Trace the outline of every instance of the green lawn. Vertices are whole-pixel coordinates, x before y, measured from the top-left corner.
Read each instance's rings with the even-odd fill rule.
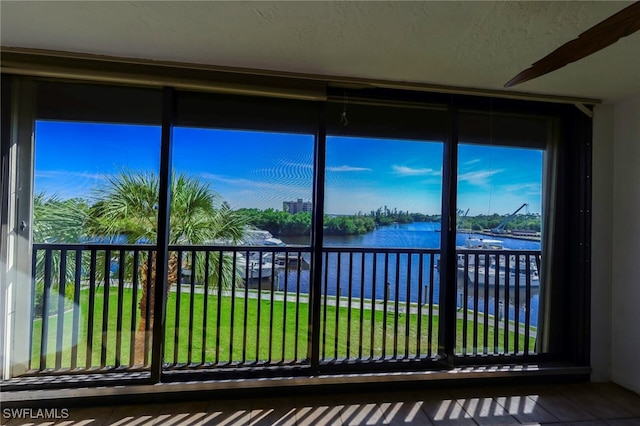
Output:
[[[278,300],[270,301],[270,291],[262,291],[260,302],[255,298],[237,297],[233,303],[230,296],[195,294],[192,301],[189,293],[181,293],[177,311],[177,293],[171,292],[168,299],[166,325],[165,362],[178,364],[208,362],[214,363],[268,361],[272,363],[298,361],[306,358],[308,341],[308,303]],[[46,368],[55,368],[57,354],[60,368],[98,366],[103,363],[108,366],[130,364],[132,338],[139,338],[131,332],[133,312],[135,330],[139,314],[136,301],[132,300],[132,289],[124,289],[122,296],[122,310],[118,313],[118,293],[116,288],[109,289],[106,319],[103,317],[105,296],[102,286],[96,293],[94,308],[93,340],[87,363],[89,295],[88,290],[81,290],[78,309],[65,312],[62,318],[62,350],[56,354],[56,330],[59,316],[50,315],[47,336]],[[418,354],[425,356],[429,349],[428,320],[428,306],[424,306],[420,317],[417,313],[399,313],[397,317],[391,312],[384,314],[381,303],[377,303],[375,314],[369,309],[349,309],[345,306],[336,309],[335,303],[323,305],[320,327],[320,354],[323,359],[351,357],[414,356]],[[32,368],[39,368],[42,325],[42,319],[35,319],[33,326],[32,349]],[[437,353],[438,316],[436,311],[431,326],[431,353]],[[493,317],[489,317],[489,326],[486,330],[490,353],[494,353],[494,338]],[[468,322],[466,354],[473,352],[473,326]],[[457,320],[457,353],[462,353],[462,319]],[[481,320],[477,332],[479,346],[478,353],[482,353],[485,330]],[[503,352],[504,330],[498,329],[498,353]],[[77,314],[77,345],[73,346],[74,314]],[[513,349],[514,339],[513,326],[509,328],[509,347]],[[524,350],[524,335],[520,334],[519,349]],[[102,333],[103,318],[107,320],[106,333]],[[535,339],[530,338],[530,350],[534,347]],[[244,295],[244,289],[237,289],[238,296]],[[251,289],[250,294],[256,295],[257,291]],[[191,303],[194,311],[190,317]],[[121,333],[116,332],[120,324]]]

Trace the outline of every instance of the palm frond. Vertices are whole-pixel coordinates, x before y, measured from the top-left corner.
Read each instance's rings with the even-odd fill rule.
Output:
[[[90,215],[90,230],[96,235],[109,237],[125,235],[129,243],[144,241],[154,243],[157,237],[157,212],[159,188],[159,178],[154,172],[133,172],[125,170],[108,179],[106,184],[94,192],[95,202]],[[242,238],[244,228],[244,217],[231,210],[219,194],[212,190],[208,184],[185,174],[173,174],[171,185],[170,244],[196,245],[219,239],[236,243]],[[234,271],[229,268],[226,255],[223,259],[223,279],[225,283],[233,281]],[[212,279],[217,279],[218,269],[210,275]]]

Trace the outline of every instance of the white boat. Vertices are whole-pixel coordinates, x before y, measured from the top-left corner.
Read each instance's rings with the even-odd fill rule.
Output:
[[[502,240],[479,238],[467,238],[465,246],[459,248],[466,249],[493,250],[504,250],[504,243]]]
[[[236,269],[240,277],[244,279],[253,280],[263,279],[272,277],[274,269],[278,269],[278,265],[273,265],[272,259],[273,253],[262,253],[261,257],[259,252],[251,252],[248,260],[243,256],[238,253],[236,260]]]
[[[276,253],[275,259],[275,263],[277,267],[291,269],[297,269],[299,266],[301,270],[306,270],[310,269],[309,261],[302,256],[302,253],[292,252],[288,253],[288,255],[285,253]]]
[[[483,286],[487,282],[491,287],[496,285],[504,287],[508,280],[509,287],[526,287],[527,283],[527,278],[526,267],[521,267],[517,274],[516,269],[514,264],[510,264],[508,275],[506,267],[502,265],[497,268],[493,262],[488,267],[484,265],[474,266],[476,265],[469,265],[466,270],[467,280],[467,285],[475,285],[476,277],[479,286]],[[530,266],[529,283],[529,287],[540,287],[540,281],[537,268],[534,264]],[[458,275],[457,279],[459,285],[465,285],[465,269],[464,264],[458,266]]]
[[[474,264],[476,257],[472,254],[458,254],[457,280],[459,285],[464,285],[466,280],[467,285],[475,285],[476,277],[478,285],[482,286],[486,283],[491,286],[497,285],[503,287],[508,283],[509,287],[526,287],[528,278],[530,287],[540,287],[539,271],[533,258],[527,255],[508,255],[509,250],[504,248],[504,244],[502,240],[479,238],[468,238],[464,247],[459,247],[459,249],[479,251],[478,265]],[[481,251],[498,251],[505,250],[505,254],[491,254],[487,256]],[[529,259],[529,275],[527,278],[527,259]]]
[[[274,238],[272,234],[268,231],[254,228],[247,227],[244,232],[244,236],[242,240],[241,245],[257,246],[286,246],[286,244],[278,238]]]

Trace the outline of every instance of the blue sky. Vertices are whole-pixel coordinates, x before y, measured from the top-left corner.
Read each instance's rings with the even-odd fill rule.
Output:
[[[203,179],[234,208],[248,207],[281,209],[283,201],[301,198],[306,201],[311,199],[313,167],[313,135],[303,135],[205,129],[175,128],[173,160],[175,170]],[[430,214],[440,214],[443,144],[438,142],[397,141],[357,138],[328,137],[325,197],[325,212],[332,214],[366,213],[383,206]],[[151,171],[159,171],[160,127],[150,126],[52,122],[39,121],[36,126],[35,173],[35,190],[64,198],[77,196],[90,198],[92,189],[104,183],[105,177],[124,169]],[[528,212],[540,213],[542,151],[467,145],[461,145],[459,152],[459,182],[458,205],[470,215],[493,213],[505,214],[528,202]]]

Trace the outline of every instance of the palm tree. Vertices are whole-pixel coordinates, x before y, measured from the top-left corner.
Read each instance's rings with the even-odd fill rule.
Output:
[[[57,195],[48,196],[43,191],[34,196],[33,207],[33,243],[40,243],[52,242],[59,243],[77,242],[85,235],[85,224],[88,218],[88,206],[85,200],[76,198],[64,200],[60,199]]]
[[[63,200],[55,195],[50,196],[43,192],[34,195],[33,204],[33,233],[32,237],[34,243],[77,243],[85,236],[86,224],[88,220],[88,204],[84,199],[76,198]],[[82,266],[76,264],[76,256],[65,254],[65,271],[61,269],[64,250],[51,250],[48,261],[44,251],[38,250],[36,254],[34,291],[33,312],[35,316],[43,316],[48,314],[45,310],[48,302],[44,300],[45,286],[48,286],[49,295],[61,284],[65,288],[65,292],[73,287],[66,287],[68,277],[72,277],[76,269]],[[45,283],[45,262],[48,263],[49,281]]]
[[[95,235],[108,236],[125,236],[129,243],[149,242],[154,244],[157,239],[157,220],[159,185],[159,178],[155,173],[133,172],[124,171],[108,179],[107,184],[95,191],[96,201],[90,213],[93,219],[90,231]],[[171,203],[169,245],[184,244],[195,245],[217,240],[229,241],[235,243],[241,239],[244,227],[242,217],[232,210],[209,185],[183,174],[173,175],[171,183]],[[151,252],[151,261],[141,261],[138,271],[141,283],[150,282],[149,286],[143,285],[142,295],[139,304],[140,320],[136,337],[135,360],[136,364],[144,364],[144,344],[149,335],[145,332],[152,327],[154,315],[153,309],[156,279],[156,252]],[[213,255],[209,277],[212,282],[221,281],[226,287],[233,281],[234,271],[230,259],[224,256],[222,268],[218,267],[218,258]],[[178,252],[173,251],[168,254],[168,292],[172,285],[179,282]],[[201,270],[193,271],[197,279],[202,280],[205,273]],[[222,276],[217,275],[222,269]]]
[[[80,198],[75,198],[63,200],[56,195],[48,196],[43,191],[34,196],[33,205],[33,233],[32,238],[34,243],[79,243],[86,235],[87,224],[89,220],[89,209],[87,201]],[[61,251],[51,250],[50,268],[51,282],[55,285],[60,279]],[[45,256],[43,251],[38,251],[36,260],[35,273],[37,283],[42,283],[44,276],[44,270]],[[76,267],[75,260],[72,255],[66,262],[67,268],[65,272],[67,277],[72,276]]]

